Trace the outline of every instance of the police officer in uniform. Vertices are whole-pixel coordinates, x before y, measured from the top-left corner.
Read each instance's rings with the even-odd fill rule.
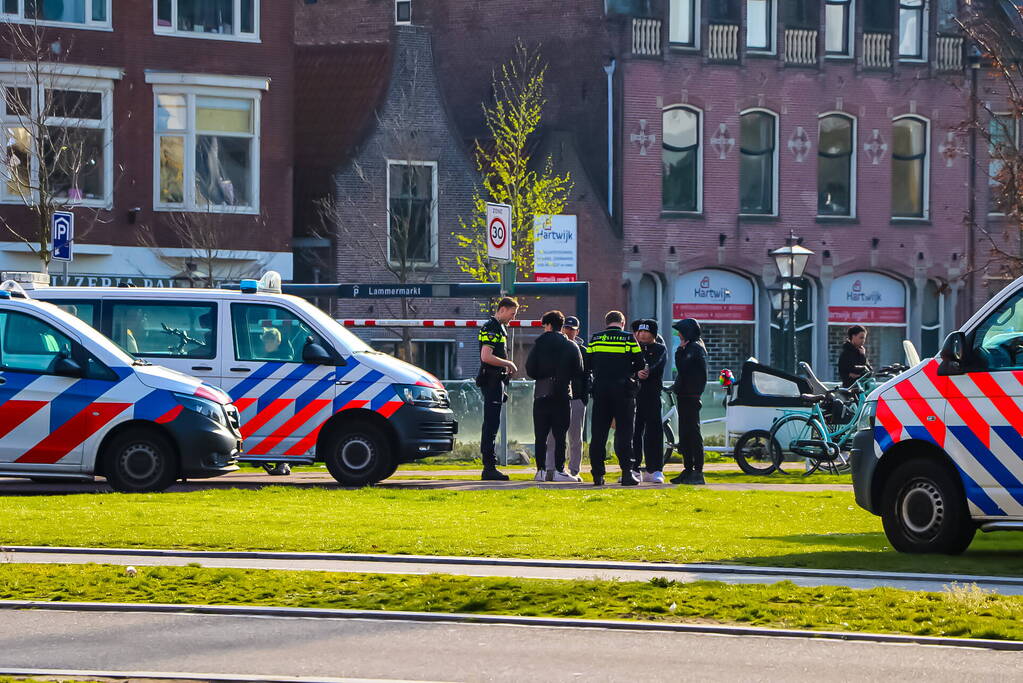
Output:
[[[507,481],[509,477],[497,470],[495,442],[500,425],[502,406],[507,400],[505,388],[512,374],[518,371],[516,365],[508,359],[506,324],[515,318],[518,308],[518,302],[506,296],[499,301],[495,313],[480,330],[479,334],[481,366],[476,378],[476,383],[481,392],[484,406],[481,439],[481,452],[483,464],[481,479],[485,481]]]
[[[636,406],[635,428],[633,439],[633,447],[637,466],[645,459],[646,468],[641,473],[642,481],[663,483],[664,436],[662,424],[662,411],[661,396],[663,385],[662,379],[667,357],[665,344],[658,342],[658,326],[656,320],[636,320],[631,327],[643,353],[645,367],[637,373],[639,384]]]
[[[633,486],[639,483],[632,474],[635,467],[632,445],[632,436],[635,414],[636,373],[644,369],[643,355],[634,337],[624,330],[625,318],[620,311],[611,311],[604,317],[607,329],[592,336],[585,358],[587,367],[592,373],[592,390],[593,396],[590,451],[591,469],[595,486],[604,484],[606,444],[612,421],[616,424],[614,446],[622,472],[622,486]]]

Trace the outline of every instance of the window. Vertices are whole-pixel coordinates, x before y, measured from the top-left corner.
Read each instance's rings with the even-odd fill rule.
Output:
[[[128,353],[142,357],[211,359],[216,357],[217,322],[216,303],[151,303],[143,301],[127,301],[119,300],[109,305],[109,326],[111,339]]]
[[[412,20],[412,4],[411,0],[395,0],[395,20],[397,24],[410,24]]]
[[[696,15],[698,0],[671,0],[669,11],[669,42],[674,45],[696,47],[696,29],[698,25]]]
[[[958,33],[960,28],[957,19],[959,11],[958,4],[958,0],[937,0],[937,23],[938,31],[944,33]]]
[[[741,9],[740,0],[714,0],[714,2],[710,2],[707,7],[709,18],[712,22],[739,24],[741,16]]]
[[[110,28],[110,0],[2,0],[0,7],[0,19],[17,22],[25,21],[71,25],[88,28]]]
[[[1019,121],[1010,114],[996,114],[990,119],[989,126],[988,144],[989,148],[989,193],[990,199],[989,212],[994,213],[1003,213],[1004,195],[1007,187],[1011,193],[1017,185],[1014,175],[1015,165],[1013,161],[1018,156]]]
[[[928,280],[925,286],[921,314],[921,342],[920,353],[922,357],[932,357],[937,354],[941,344],[940,334],[942,323],[942,312],[944,308],[944,295],[940,293],[937,285],[934,281]]]
[[[219,90],[199,89],[191,92],[176,92],[171,89],[159,89],[156,94],[155,133],[155,204],[157,209],[254,213],[258,211],[259,141],[259,96],[243,92],[221,95]]]
[[[794,28],[815,30],[819,27],[820,19],[819,0],[789,0],[789,2],[783,4],[784,12],[784,22],[786,28]]]
[[[892,177],[892,216],[899,218],[926,218],[927,182],[927,159],[928,137],[927,123],[921,119],[906,117],[895,120],[893,128]]]
[[[448,340],[412,340],[411,345],[412,358],[407,361],[442,380],[456,379],[456,342]],[[371,345],[374,349],[398,358],[402,356],[402,341],[391,339],[373,339]]]
[[[853,16],[852,0],[825,0],[825,46],[826,54],[832,56],[851,56]]]
[[[1023,370],[1023,292],[1017,292],[1006,301],[979,326],[973,336],[974,342],[973,359],[977,368],[991,371],[1004,370]]]
[[[893,0],[868,0],[863,6],[863,23],[865,32],[892,32],[894,29],[894,11]]]
[[[396,264],[435,263],[437,256],[437,198],[436,186],[437,164],[433,162],[408,162],[388,161],[388,254],[391,262]]]
[[[2,370],[7,371],[53,374],[53,367],[59,357],[71,358],[73,344],[71,339],[48,324],[36,318],[19,313],[7,312],[0,314],[3,332],[2,355]]]
[[[855,122],[849,117],[839,114],[823,115],[819,121],[818,154],[818,216],[854,216],[854,174]]]
[[[258,38],[259,10],[259,0],[154,0],[155,32],[161,33],[204,38],[254,40]]]
[[[744,214],[762,214],[771,215],[775,213],[775,180],[777,168],[776,118],[772,113],[761,111],[752,111],[741,115],[740,201],[740,212]]]
[[[682,211],[699,212],[701,208],[701,170],[702,162],[700,150],[701,129],[699,112],[688,108],[676,107],[664,111],[662,118],[662,208],[666,211]]]
[[[303,363],[303,349],[309,343],[315,343],[329,351],[331,347],[314,331],[295,314],[281,307],[258,304],[236,304],[231,305],[233,337],[236,360],[246,362],[261,362],[272,361],[290,363]]]
[[[94,206],[107,206],[111,199],[112,174],[111,145],[112,135],[111,82],[102,79],[66,78],[55,75],[49,78],[62,84],[60,89],[36,85],[13,75],[8,83],[0,83],[0,133],[4,142],[3,155],[0,159],[0,201],[20,203],[36,201],[41,190],[40,173],[45,174],[48,193],[70,204]],[[41,118],[43,130],[35,130]],[[41,146],[34,138],[41,135]]]
[[[925,0],[900,0],[899,7],[899,56],[903,59],[924,59],[925,18]]]
[[[746,45],[748,49],[756,51],[773,51],[773,42],[774,25],[773,4],[772,0],[747,0],[746,9],[747,28]]]
[[[98,305],[94,302],[78,300],[55,300],[51,302],[62,310],[75,316],[87,324],[93,327],[98,327],[99,323],[97,319]]]

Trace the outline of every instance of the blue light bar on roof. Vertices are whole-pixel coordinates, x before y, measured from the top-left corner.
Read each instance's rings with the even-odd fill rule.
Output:
[[[252,294],[257,292],[259,284],[257,280],[253,279],[243,279],[240,283],[239,288],[242,293]]]

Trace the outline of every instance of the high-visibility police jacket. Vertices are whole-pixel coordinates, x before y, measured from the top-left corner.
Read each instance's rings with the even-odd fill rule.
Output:
[[[481,353],[484,346],[490,346],[495,357],[507,360],[507,328],[493,316],[480,328],[478,337]],[[502,378],[507,374],[504,368],[487,364],[482,362],[477,376],[477,380],[492,380],[496,378]]]
[[[645,367],[645,363],[641,349],[631,333],[616,327],[612,327],[593,335],[585,353],[586,366],[593,374],[593,390],[595,394],[613,391],[631,390],[635,388],[634,374]]]

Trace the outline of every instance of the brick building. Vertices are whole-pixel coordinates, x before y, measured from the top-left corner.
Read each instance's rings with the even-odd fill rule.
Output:
[[[89,131],[82,167],[56,184],[56,192],[73,203],[78,235],[70,271],[71,283],[98,284],[126,281],[170,287],[204,275],[195,252],[170,225],[181,224],[218,237],[211,260],[215,277],[233,277],[271,267],[291,278],[292,200],[293,4],[266,0],[220,0],[198,3],[175,0],[116,2],[109,0],[67,0],[53,4],[10,0],[0,8],[0,56],[0,83],[9,95],[0,111],[0,124],[5,130],[5,158],[0,186],[0,214],[14,226],[28,226],[31,218],[20,191],[33,185],[39,162],[33,158],[25,114],[53,116],[53,123]],[[24,243],[7,236],[0,243],[0,269],[38,270],[39,262]],[[28,66],[13,32],[37,38],[50,47],[51,61],[41,72]],[[157,249],[143,248],[147,231]],[[70,119],[59,107],[76,107]],[[17,112],[15,102],[24,102],[28,108]]]

